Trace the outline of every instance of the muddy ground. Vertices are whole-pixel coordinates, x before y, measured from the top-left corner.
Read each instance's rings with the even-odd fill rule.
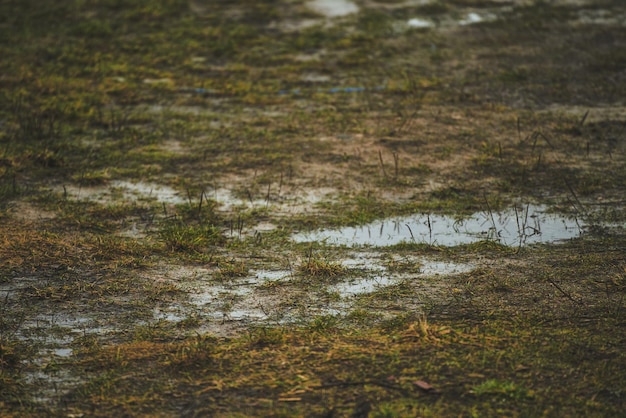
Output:
[[[437,416],[621,416],[626,406],[626,212],[626,6],[619,0],[532,0],[368,1],[279,0],[226,2],[169,0],[7,1],[0,7],[0,416]]]

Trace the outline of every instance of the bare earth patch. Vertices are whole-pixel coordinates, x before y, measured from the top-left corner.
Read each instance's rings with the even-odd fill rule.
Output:
[[[344,1],[138,1],[123,5],[108,1],[47,3],[11,0],[0,5],[0,75],[0,415],[15,416],[527,416],[619,416],[626,406],[624,368],[626,150],[625,8],[621,1]]]

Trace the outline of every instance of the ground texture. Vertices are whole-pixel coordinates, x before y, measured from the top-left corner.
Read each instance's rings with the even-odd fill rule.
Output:
[[[623,416],[626,406],[626,102],[626,7],[622,0],[578,1],[455,0],[445,1],[263,1],[111,0],[71,1],[6,0],[0,6],[0,416],[283,416],[356,417]],[[392,238],[408,231],[412,238],[382,245],[337,245],[329,239],[298,239],[319,230],[340,232],[343,227],[363,228],[370,236]],[[461,245],[449,242],[435,229],[447,218],[454,238],[473,215],[483,218],[484,233]],[[578,228],[574,238],[562,241],[541,240],[548,217]],[[520,234],[514,245],[503,239],[506,229]],[[422,216],[413,224],[397,221],[408,215]]]

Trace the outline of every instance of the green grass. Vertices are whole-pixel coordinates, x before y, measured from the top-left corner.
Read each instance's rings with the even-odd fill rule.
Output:
[[[625,407],[624,352],[625,284],[623,228],[602,227],[602,222],[623,222],[625,182],[623,116],[618,92],[626,90],[623,75],[625,32],[618,24],[577,23],[579,8],[537,3],[496,11],[501,18],[476,25],[405,31],[402,24],[418,15],[449,23],[471,11],[492,11],[496,3],[462,0],[410,7],[397,1],[378,6],[360,4],[360,11],[330,24],[322,20],[299,26],[319,17],[302,2],[240,0],[232,2],[171,0],[11,1],[0,2],[0,346],[0,416],[367,416],[372,417],[621,416]],[[488,241],[451,248],[407,243],[385,248],[335,248],[324,243],[298,245],[289,239],[294,232],[367,223],[386,217],[422,213],[462,216],[481,211],[495,212],[517,202],[542,203],[595,224],[584,237],[557,245],[510,248]],[[106,191],[119,180],[169,186],[187,199],[185,204],[162,203],[153,195],[125,201],[119,188],[98,201],[74,198],[72,192]],[[395,281],[371,293],[345,297],[331,286],[378,275]],[[430,260],[476,264],[472,272],[422,278],[419,266]],[[343,261],[362,257],[380,260],[381,271],[346,266]],[[240,203],[217,203],[212,192],[227,188]],[[619,0],[601,2],[612,15],[624,14]],[[53,357],[53,349],[72,348],[70,357]],[[237,321],[235,311],[264,313]],[[265,281],[262,272],[279,272]]]

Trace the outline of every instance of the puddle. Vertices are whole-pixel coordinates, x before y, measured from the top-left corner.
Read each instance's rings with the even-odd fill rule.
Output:
[[[247,199],[235,197],[230,190],[222,188],[206,191],[206,197],[218,203],[218,210],[229,212],[236,209],[250,209],[271,208],[275,213],[282,214],[298,213],[309,209],[313,205],[327,199],[332,195],[336,193],[336,190],[331,188],[323,188],[307,190],[275,190],[280,187],[272,183],[268,200],[267,188],[264,198],[259,199],[251,196]]]
[[[179,192],[169,187],[152,183],[145,183],[141,182],[137,183],[133,183],[125,181],[113,181],[111,184],[112,187],[121,189],[125,194],[125,196],[140,198],[156,199],[159,202],[171,204],[178,204],[185,203],[188,199],[183,198]]]
[[[435,23],[431,21],[419,18],[412,18],[407,21],[407,25],[412,28],[430,28],[435,26]]]
[[[306,6],[312,10],[329,18],[340,17],[359,12],[359,7],[353,2],[345,0],[313,0],[306,3]]]
[[[270,271],[266,271],[262,270],[255,273],[258,280],[265,281],[276,281],[291,278],[292,274],[289,270]]]
[[[483,240],[492,240],[508,246],[515,246],[532,244],[557,242],[578,237],[582,234],[584,225],[581,221],[556,214],[546,213],[546,207],[530,205],[522,209],[511,209],[498,213],[478,213],[464,219],[456,219],[448,216],[436,215],[413,215],[405,217],[397,217],[376,221],[366,225],[332,230],[321,230],[293,235],[292,239],[297,242],[323,241],[329,244],[352,246],[361,245],[378,247],[395,245],[402,243],[423,243],[432,245],[451,246],[474,243]]]
[[[28,385],[34,385],[40,389],[32,395],[35,401],[45,403],[54,403],[59,402],[61,398],[79,385],[84,383],[84,376],[64,367],[75,353],[72,346],[77,338],[89,335],[103,336],[114,330],[112,327],[108,328],[101,327],[98,322],[80,314],[68,314],[55,312],[55,313],[40,314],[24,320],[10,337],[28,343],[32,348],[37,350],[38,354],[31,360],[23,362],[24,370],[24,382]]]
[[[450,275],[465,273],[470,271],[476,267],[470,264],[438,261],[428,261],[424,260],[421,264],[420,269],[420,276],[427,276]]]
[[[235,208],[243,208],[247,209],[254,208],[261,208],[269,206],[270,201],[266,199],[242,199],[233,196],[230,190],[221,188],[207,192],[206,196],[219,204],[218,208],[225,211],[229,211]]]
[[[181,204],[187,202],[187,199],[179,192],[167,186],[152,183],[140,182],[134,183],[126,181],[112,181],[108,186],[100,187],[87,187],[65,186],[61,187],[58,191],[74,199],[94,201],[103,204],[110,204],[115,201],[136,201],[144,199],[152,199],[162,203],[173,204]]]
[[[389,277],[377,276],[372,278],[368,278],[351,280],[330,286],[328,290],[339,293],[341,297],[345,298],[358,295],[371,293],[379,289],[393,284],[399,281]]]
[[[613,11],[602,9],[585,9],[577,12],[578,17],[577,22],[584,25],[608,25],[626,27],[626,14],[620,14]]]
[[[37,393],[33,393],[33,401],[48,404],[62,401],[62,397],[80,385],[85,383],[84,377],[79,377],[72,374],[68,371],[55,365],[49,368],[43,365],[41,369],[25,374],[25,383],[35,385],[40,388]]]
[[[195,293],[190,298],[191,303],[199,307],[210,305],[219,305],[232,304],[249,296],[254,290],[256,282],[251,280],[229,286],[216,285],[209,283],[202,289],[197,289]]]
[[[469,12],[463,15],[460,19],[456,19],[451,16],[440,16],[433,20],[426,18],[416,17],[411,18],[403,23],[398,23],[398,27],[401,32],[404,25],[404,28],[426,29],[431,28],[451,28],[461,26],[466,26],[486,22],[492,22],[498,19],[498,14],[494,12],[481,11],[483,12]]]
[[[478,23],[494,21],[498,18],[496,15],[489,13],[484,13],[480,14],[475,12],[471,12],[466,14],[464,18],[458,21],[458,25],[464,26]]]
[[[328,290],[332,292],[336,292],[343,298],[349,298],[358,295],[372,293],[385,287],[396,284],[405,279],[413,279],[429,277],[440,275],[452,275],[470,271],[475,267],[470,264],[438,261],[425,258],[419,258],[408,260],[403,260],[399,259],[394,261],[405,262],[419,266],[419,273],[401,274],[389,272],[386,266],[372,254],[358,254],[351,258],[347,259],[342,262],[342,266],[352,269],[363,269],[362,277],[355,278],[351,278],[343,282],[329,286]]]
[[[56,350],[55,348],[52,352],[55,356],[60,357],[66,358],[71,356],[73,354],[73,350],[70,348],[57,348]]]
[[[506,13],[510,13],[513,9],[509,6],[503,6],[503,7],[487,10],[465,12],[461,18],[455,18],[450,15],[438,16],[432,19],[417,16],[403,22],[398,22],[397,26],[400,31],[407,28],[427,29],[430,28],[452,28],[460,26],[466,26],[488,22],[493,22],[499,19]],[[582,25],[605,25],[626,27],[626,15],[613,10],[601,9],[590,9],[587,8],[577,11],[573,22]]]
[[[445,281],[437,279],[436,276],[448,276],[472,270],[476,266],[469,263],[458,263],[411,256],[384,255],[376,252],[354,252],[342,260],[341,264],[349,270],[349,274],[341,281],[325,285],[316,290],[302,289],[296,275],[289,269],[262,269],[250,271],[248,277],[226,282],[215,282],[211,269],[179,266],[164,266],[161,275],[172,281],[189,296],[185,301],[162,304],[153,310],[153,320],[178,323],[190,318],[198,321],[193,332],[206,332],[218,335],[234,335],[251,324],[292,324],[310,320],[312,315],[320,314],[347,315],[360,301],[357,296],[370,294],[406,281],[414,281],[422,290],[430,295],[440,291]],[[387,302],[381,300],[379,308],[372,306],[378,312],[388,314],[385,308]],[[398,266],[405,267],[401,272],[394,269]],[[389,265],[395,266],[390,270]]]

